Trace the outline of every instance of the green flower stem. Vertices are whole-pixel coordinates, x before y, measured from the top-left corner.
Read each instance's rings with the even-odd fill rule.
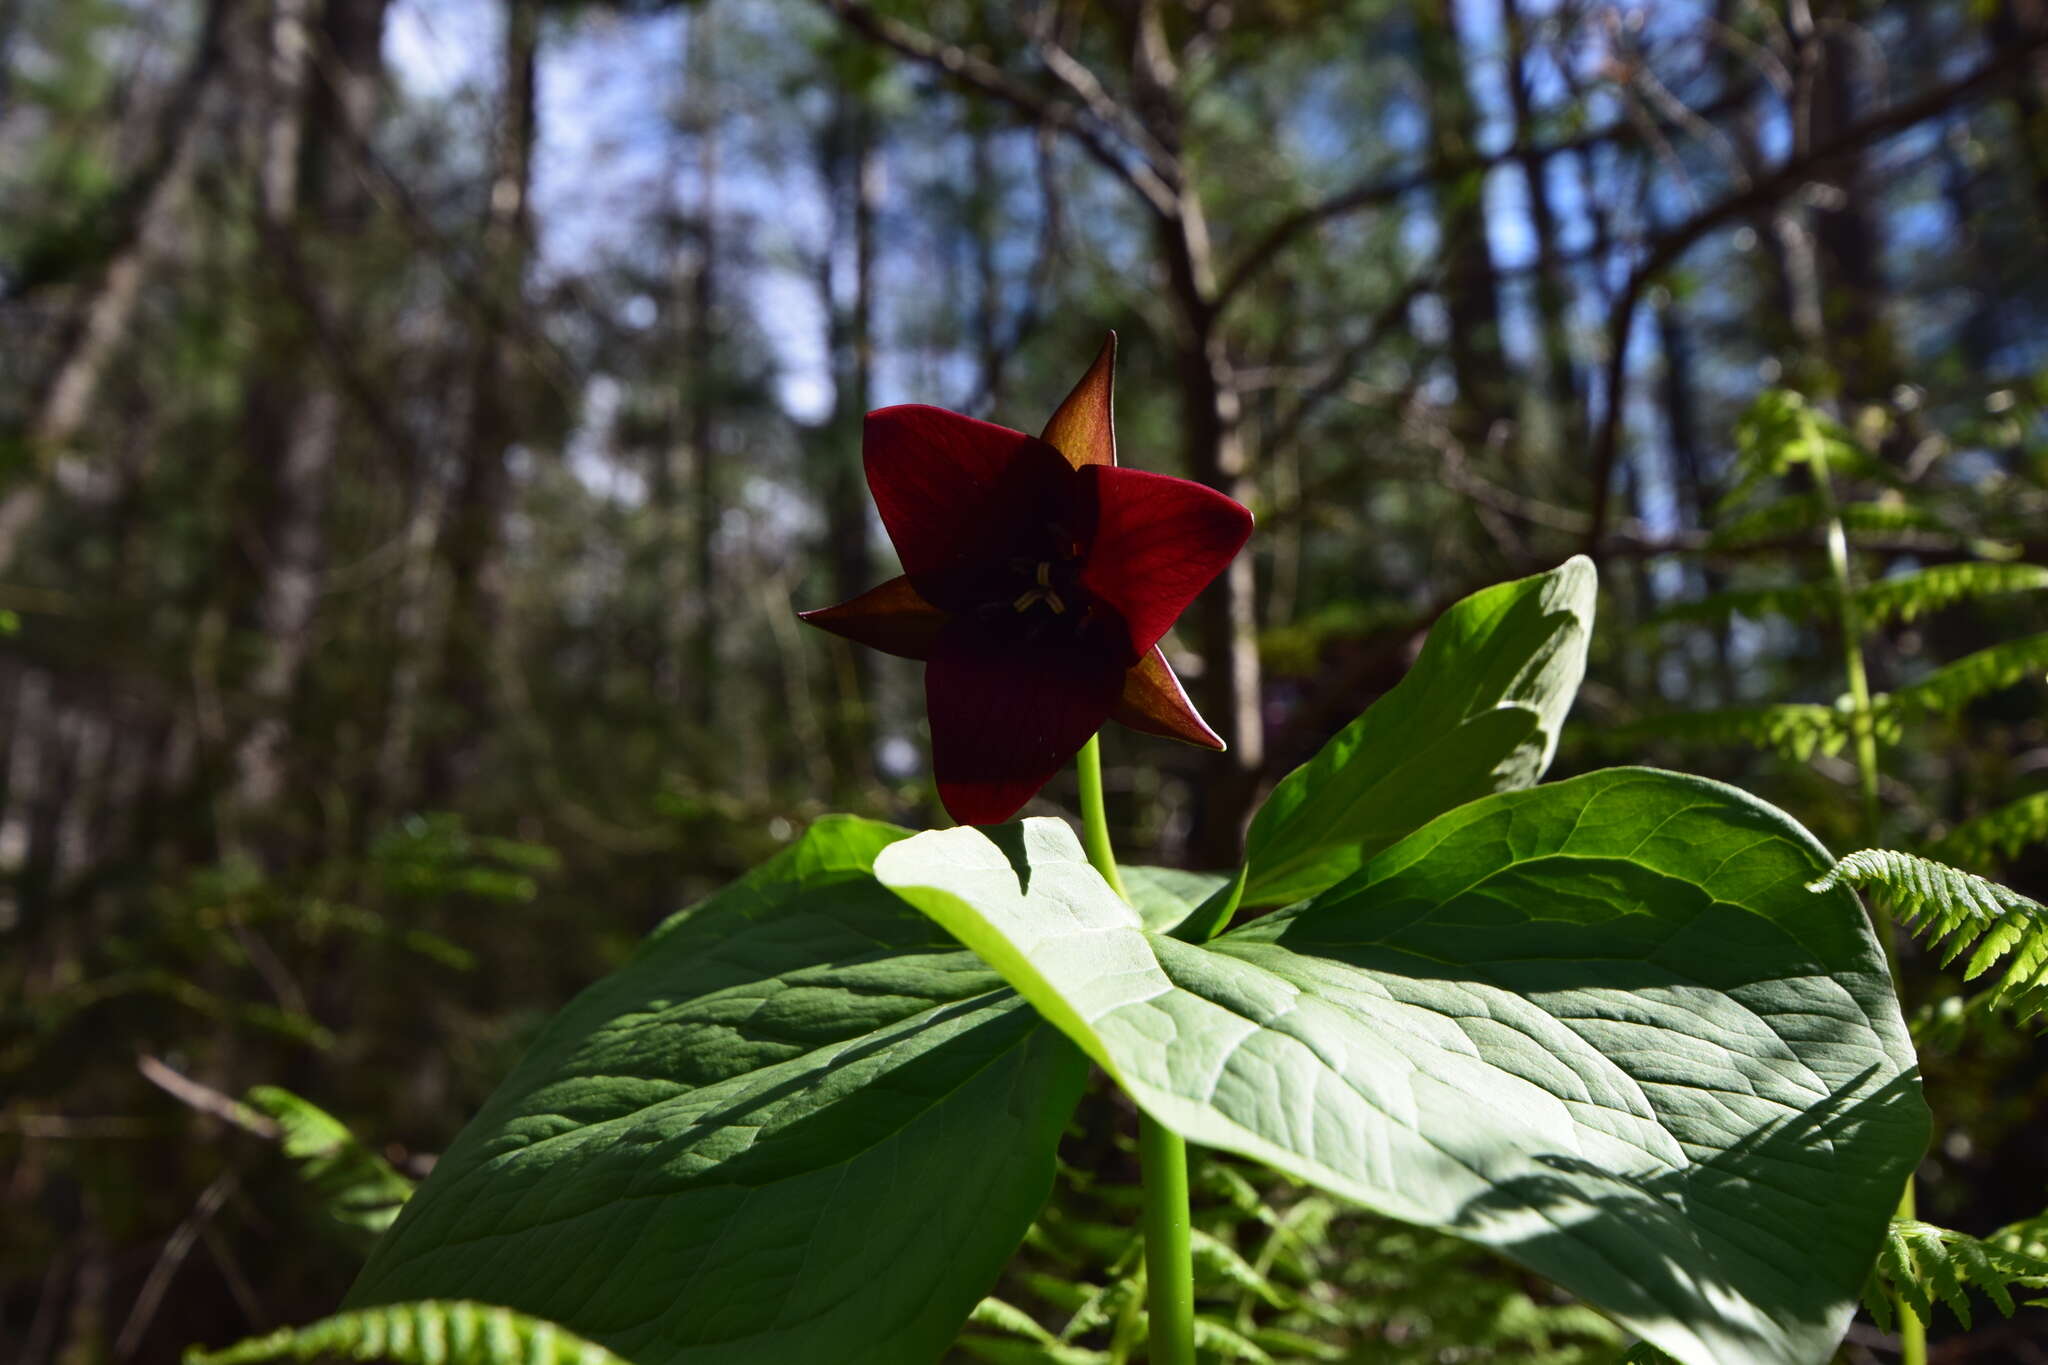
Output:
[[[1127,904],[1130,898],[1120,878],[1108,832],[1104,801],[1098,736],[1091,736],[1076,757],[1083,825],[1083,844],[1090,863]]]
[[[1194,1365],[1192,1266],[1187,1148],[1182,1139],[1141,1111],[1139,1121],[1139,1144],[1143,1192],[1143,1219],[1149,1303],[1149,1360],[1152,1365]]]
[[[1812,455],[1808,462],[1824,518],[1829,566],[1841,636],[1844,669],[1852,708],[1850,719],[1858,775],[1865,846],[1878,847],[1880,818],[1879,767],[1875,717],[1863,652],[1863,623],[1853,584],[1845,528],[1834,496],[1831,471],[1825,456],[1826,445],[1810,412],[1805,415],[1805,436]],[[1902,1365],[1927,1365],[1926,1327],[1896,1289],[1891,1296],[1899,1333]],[[1873,899],[1870,906],[1875,928],[1887,958],[1896,991],[1900,987],[1895,928],[1890,914]],[[1909,1174],[1895,1214],[1910,1219],[1916,1212],[1915,1182]]]
[[[1140,1111],[1139,1144],[1142,1178],[1143,1225],[1148,1299],[1148,1359],[1151,1365],[1194,1365],[1192,1264],[1187,1150],[1181,1138]],[[1105,817],[1098,738],[1092,736],[1077,755],[1084,847],[1090,862],[1123,900],[1129,900],[1116,866]]]

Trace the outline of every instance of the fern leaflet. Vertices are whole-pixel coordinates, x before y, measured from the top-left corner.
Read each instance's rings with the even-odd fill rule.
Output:
[[[1981,863],[2014,858],[2022,849],[2048,840],[2048,789],[2018,799],[2000,808],[1960,824],[1936,842],[1935,851],[1960,861]]]
[[[1986,1240],[1912,1219],[1893,1218],[1864,1293],[1864,1303],[1882,1329],[1891,1330],[1893,1295],[1923,1324],[1931,1322],[1935,1303],[1945,1304],[1967,1330],[1973,1320],[1968,1289],[1985,1294],[2007,1318],[2017,1311],[2011,1288],[2048,1289],[2048,1257],[1998,1240],[2000,1233]]]
[[[1791,537],[1819,526],[1825,515],[1819,500],[1811,494],[1792,494],[1765,505],[1746,515],[1724,522],[1712,531],[1707,542],[1712,548],[1734,548]],[[1940,545],[1969,541],[1966,536],[1935,515],[1897,500],[1843,503],[1838,513],[1848,533],[1875,536],[1898,536],[1915,533],[1935,538],[1929,544]]]
[[[373,1234],[388,1228],[413,1190],[414,1184],[363,1144],[343,1123],[305,1099],[279,1087],[259,1086],[247,1093],[248,1103],[278,1122],[285,1154],[300,1164],[303,1178],[319,1196],[329,1217],[346,1227]]]
[[[216,1351],[188,1348],[184,1365],[255,1365],[259,1362],[300,1361],[334,1358],[362,1361],[391,1361],[403,1365],[629,1365],[620,1357],[551,1323],[500,1307],[462,1300],[426,1300],[342,1313],[299,1328],[287,1328]]]
[[[1918,616],[1965,600],[2048,588],[2048,567],[2021,563],[1961,562],[1935,566],[1879,580],[1860,589],[1858,598],[1866,624],[1874,626],[1893,619],[1911,621]]]
[[[1609,731],[1605,737],[1616,742],[1634,743],[1646,739],[1663,739],[1681,743],[1712,745],[1742,745],[1773,750],[1795,761],[1805,761],[1815,752],[1836,753],[1849,738],[1848,716],[1830,707],[1811,703],[1789,703],[1757,707],[1687,712],[1647,718]]]
[[[1896,717],[1955,713],[1977,698],[2014,685],[2026,679],[2048,673],[2048,632],[2005,642],[1976,652],[1936,670],[1925,678],[1890,694],[1880,705],[1880,709]]]
[[[1811,616],[1831,599],[1823,586],[1808,584],[1725,590],[1697,600],[1669,604],[1649,616],[1644,624],[1648,626],[1685,623],[1716,623],[1736,614],[1756,621],[1771,616],[1798,618]]]
[[[1973,979],[2003,961],[2002,975],[1992,988],[1993,996],[2027,1020],[2048,1004],[2048,907],[1990,880],[1930,860],[1890,850],[1863,850],[1846,856],[1808,889],[1821,893],[1841,884],[1879,890],[1911,931],[1940,948],[1944,967],[1969,951],[1964,978]]]

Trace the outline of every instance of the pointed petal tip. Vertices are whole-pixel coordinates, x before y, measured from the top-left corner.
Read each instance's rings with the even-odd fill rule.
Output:
[[[1113,330],[1108,333],[1093,362],[1048,421],[1041,438],[1056,448],[1076,468],[1088,465],[1116,465],[1117,457],[1113,412],[1116,336]]]
[[[1172,739],[1217,752],[1227,752],[1227,743],[1199,715],[1161,650],[1155,645],[1125,676],[1119,697],[1111,715],[1118,723],[1139,732]]]
[[[926,659],[949,615],[922,597],[907,576],[898,576],[845,602],[826,607],[796,612],[799,619],[807,624],[893,655],[916,660]]]

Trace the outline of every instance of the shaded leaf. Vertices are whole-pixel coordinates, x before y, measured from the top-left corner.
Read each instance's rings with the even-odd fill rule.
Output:
[[[1686,1361],[1813,1362],[1838,1340],[1905,1177],[1924,1146],[1928,1122],[1887,970],[1858,905],[1844,892],[1817,906],[1801,886],[1828,865],[1824,852],[1783,814],[1723,785],[1646,770],[1618,770],[1476,801],[1436,820],[1324,895],[1196,946],[1152,933],[1096,876],[1064,824],[1035,820],[991,838],[971,828],[928,833],[885,851],[876,873],[980,953],[1155,1117],[1193,1141],[1253,1157],[1394,1216],[1453,1232],[1522,1260]]]
[[[1551,572],[1492,587],[1460,601],[1437,619],[1415,664],[1400,682],[1276,787],[1248,830],[1244,905],[1280,905],[1317,893],[1357,870],[1369,858],[1443,812],[1494,791],[1527,786],[1539,779],[1554,754],[1558,733],[1583,675],[1597,586],[1592,562],[1577,556]]]
[[[432,1295],[486,1299],[559,1321],[643,1365],[819,1359],[889,1365],[937,1357],[991,1285],[1049,1191],[1055,1146],[1085,1072],[1077,1054],[976,960],[872,879],[872,858],[904,831],[870,822],[833,817],[756,872],[660,927],[626,965],[568,1006],[442,1159],[373,1254],[350,1298],[352,1307]]]

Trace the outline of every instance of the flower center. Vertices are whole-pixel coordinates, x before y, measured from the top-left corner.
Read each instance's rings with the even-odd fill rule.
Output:
[[[1042,603],[1056,615],[1064,614],[1067,609],[1065,601],[1051,580],[1052,562],[1040,561],[1035,564],[1033,585],[1018,595],[1012,602],[1013,609],[1021,614]],[[1013,561],[1013,568],[1030,564],[1029,558]]]
[[[967,610],[986,628],[1005,638],[1034,646],[1123,653],[1129,646],[1121,618],[1081,583],[1086,560],[1085,545],[1058,522],[1045,522],[1013,543],[1006,553],[987,562],[970,594],[975,604]]]

